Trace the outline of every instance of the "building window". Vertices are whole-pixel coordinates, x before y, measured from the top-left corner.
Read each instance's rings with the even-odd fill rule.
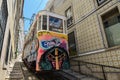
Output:
[[[73,23],[73,19],[72,8],[70,7],[65,11],[65,15],[67,18],[67,27],[71,26]]]
[[[106,37],[108,42],[108,47],[112,47],[115,46],[120,45],[120,14],[117,7],[109,11],[100,17],[102,17],[102,19],[105,30]]]
[[[70,56],[76,55],[77,51],[76,52],[76,47],[75,36],[74,31],[68,34],[68,42],[69,48]]]
[[[3,33],[2,28],[0,23],[0,36],[1,34],[0,39],[0,58],[1,56],[2,47],[3,41]],[[0,22],[1,22],[1,21],[0,20]]]
[[[98,5],[100,5],[104,3],[104,2],[108,0],[97,0]]]
[[[1,24],[3,31],[4,32],[5,32],[6,26],[8,15],[7,0],[3,0],[1,8],[1,17],[2,15],[1,20]]]
[[[8,15],[7,2],[7,0],[2,0],[2,2],[0,14],[0,56],[1,58],[1,53],[3,44],[4,36],[6,27]]]
[[[12,47],[11,45],[10,56],[9,60],[11,61],[13,57]]]

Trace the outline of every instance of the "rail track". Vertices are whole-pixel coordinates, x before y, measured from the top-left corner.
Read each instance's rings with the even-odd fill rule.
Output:
[[[72,71],[72,72],[68,70],[69,71],[62,70],[64,71],[52,71],[46,72],[42,73],[44,72],[40,73],[42,72],[36,73],[35,72],[30,70],[25,66],[23,62],[17,62],[13,65],[15,66],[11,69],[9,77],[8,77],[4,80],[100,80],[89,76],[88,76],[80,74],[77,74]]]
[[[71,80],[67,78],[60,74],[59,71],[54,71],[41,73],[35,73],[32,71],[28,70],[24,64],[25,63],[21,63],[21,67],[24,78],[22,79],[27,80]]]

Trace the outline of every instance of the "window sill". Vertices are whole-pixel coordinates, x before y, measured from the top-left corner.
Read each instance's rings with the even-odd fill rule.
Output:
[[[99,9],[111,1],[112,0],[107,0],[109,1],[106,1],[103,3],[99,5],[97,3],[97,9]]]
[[[71,29],[74,25],[74,23],[72,23],[68,28],[67,26],[67,30]]]
[[[106,48],[106,51],[112,50],[120,48],[120,45],[112,47],[110,47]]]

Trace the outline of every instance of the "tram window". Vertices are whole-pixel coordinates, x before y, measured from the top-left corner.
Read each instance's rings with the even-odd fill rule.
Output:
[[[39,23],[38,30],[41,30],[41,15],[39,18]]]
[[[45,15],[43,15],[43,21],[42,28],[43,30],[47,30],[47,16]]]
[[[63,20],[61,19],[50,16],[49,19],[49,30],[52,31],[63,33]]]

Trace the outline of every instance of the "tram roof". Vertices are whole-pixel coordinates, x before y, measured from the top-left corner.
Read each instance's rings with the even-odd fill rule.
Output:
[[[60,18],[65,20],[67,18],[65,16],[57,14],[57,13],[52,12],[44,10],[43,10],[38,13],[39,17],[41,15],[49,15],[55,17]]]

